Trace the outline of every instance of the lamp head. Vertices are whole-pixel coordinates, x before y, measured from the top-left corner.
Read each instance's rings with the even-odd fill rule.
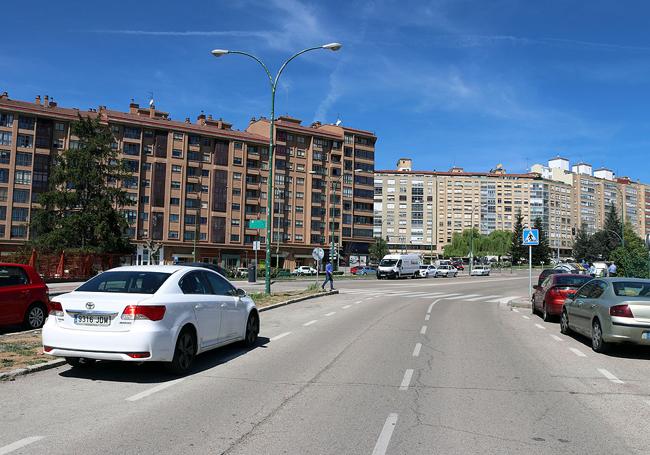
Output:
[[[341,49],[342,45],[341,43],[334,42],[332,43],[326,44],[322,46],[323,49],[327,49],[333,51],[337,51]]]
[[[215,49],[211,51],[211,54],[216,57],[220,57],[229,53],[229,51],[224,49]]]

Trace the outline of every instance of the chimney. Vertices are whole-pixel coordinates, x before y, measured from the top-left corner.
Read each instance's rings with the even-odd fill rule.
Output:
[[[202,110],[201,112],[197,118],[197,124],[201,125],[205,125],[206,116]]]
[[[150,104],[149,111],[149,117],[151,118],[155,118],[156,110],[155,111],[155,106],[152,104]]]
[[[190,123],[190,118],[188,117],[186,117],[185,122],[186,124],[190,124],[191,122]]]
[[[132,114],[138,114],[139,104],[135,103],[133,97],[129,105],[129,112]]]
[[[55,107],[57,106],[57,102],[56,102],[52,99],[49,103],[49,107]]]
[[[0,94],[0,99],[8,99],[8,93],[9,92],[5,91]]]
[[[210,113],[207,117],[208,120],[213,120],[213,118],[211,114]]]
[[[44,97],[44,104],[46,107],[49,103],[49,97],[50,96],[46,95]]]
[[[40,107],[41,103],[41,98],[40,94],[36,96],[35,100],[35,104],[39,105]]]

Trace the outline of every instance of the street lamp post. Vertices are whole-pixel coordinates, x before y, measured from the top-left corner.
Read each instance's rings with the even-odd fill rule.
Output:
[[[269,80],[271,91],[271,104],[270,127],[269,150],[269,166],[267,200],[266,244],[265,269],[265,293],[270,294],[271,243],[272,238],[272,220],[271,216],[273,199],[273,160],[275,141],[274,142],[275,126],[275,99],[277,84],[282,73],[288,64],[297,57],[307,52],[323,49],[337,51],[343,46],[339,43],[330,43],[321,46],[313,47],[302,50],[294,54],[283,63],[274,78],[269,69],[260,59],[252,54],[241,51],[234,51],[222,49],[215,49],[211,51],[213,56],[218,57],[230,54],[236,54],[245,56],[253,59],[263,68]]]

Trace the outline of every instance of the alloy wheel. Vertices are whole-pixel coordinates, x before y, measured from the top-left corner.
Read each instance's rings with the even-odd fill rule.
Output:
[[[45,319],[45,315],[43,309],[39,306],[35,306],[30,309],[28,316],[28,322],[30,327],[35,329],[40,328],[43,324]]]
[[[181,337],[178,348],[179,350],[179,357],[178,362],[180,367],[184,370],[188,369],[192,362],[194,355],[195,351],[193,338],[191,334],[185,331]]]

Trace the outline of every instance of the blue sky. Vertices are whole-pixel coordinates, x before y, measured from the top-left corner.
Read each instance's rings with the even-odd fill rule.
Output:
[[[337,2],[310,2],[303,0],[102,1],[43,1],[11,2],[3,6],[3,45],[0,49],[0,91],[8,90],[11,98],[32,100],[36,94],[53,96],[61,105],[85,108],[103,105],[125,111],[131,98],[145,105],[152,91],[158,108],[169,111],[174,119],[195,118],[201,110],[232,122],[243,130],[252,116],[269,115],[268,87],[260,68],[252,61],[236,55],[215,59],[208,52],[215,47],[252,51],[275,70],[291,52],[336,40],[345,44],[340,52],[318,51],[294,60],[283,76],[277,99],[277,114],[288,113],[306,121],[334,122],[339,115],[345,125],[372,130],[379,136],[376,168],[393,168],[397,157],[411,156],[417,169],[445,170],[455,164],[479,172],[502,162],[508,171],[522,172],[531,164],[559,154],[574,162],[583,160],[650,183],[650,29],[647,25],[650,4],[642,1],[463,1],[353,0]]]

